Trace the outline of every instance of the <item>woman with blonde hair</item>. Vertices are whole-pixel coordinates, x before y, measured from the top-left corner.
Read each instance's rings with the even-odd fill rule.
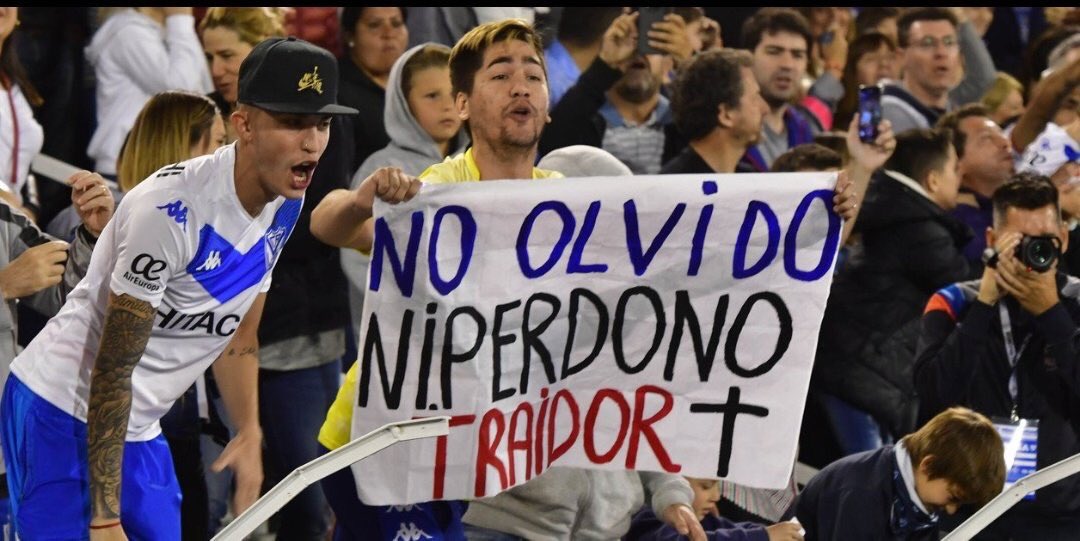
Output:
[[[980,101],[989,110],[991,119],[1003,128],[1015,121],[1025,110],[1023,91],[1023,85],[1015,78],[1007,73],[999,71],[992,86],[985,92]]]
[[[203,95],[185,91],[168,91],[153,96],[143,108],[127,138],[120,159],[118,170],[118,182],[123,193],[129,191],[162,167],[212,152],[225,144],[225,129],[224,122],[216,104],[209,98]]]
[[[237,103],[239,70],[240,66],[256,44],[268,38],[286,36],[284,26],[285,14],[281,8],[265,7],[210,7],[198,26],[215,91],[210,96],[227,119]],[[229,142],[236,138],[227,122]]]
[[[224,144],[225,127],[217,106],[207,96],[187,91],[167,91],[152,96],[139,112],[134,124],[123,142],[117,162],[117,182],[119,190],[114,189],[113,196],[118,201],[127,192],[162,167],[212,152]],[[60,212],[46,227],[47,232],[59,238],[70,239],[76,227],[81,223],[74,208],[69,207]]]

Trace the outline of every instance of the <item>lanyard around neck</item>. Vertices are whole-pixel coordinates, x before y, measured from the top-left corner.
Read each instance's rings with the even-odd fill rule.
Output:
[[[1004,344],[1008,361],[1010,366],[1010,375],[1008,385],[1008,389],[1012,402],[1011,415],[1014,421],[1018,419],[1017,410],[1018,387],[1017,374],[1017,364],[1020,358],[1027,346],[1031,338],[1031,334],[1027,335],[1021,344],[1019,349],[1016,348],[1013,333],[1010,316],[1004,302],[999,302],[999,312]]]

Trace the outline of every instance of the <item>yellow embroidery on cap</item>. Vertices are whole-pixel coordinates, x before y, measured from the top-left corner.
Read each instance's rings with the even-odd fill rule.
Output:
[[[316,65],[313,72],[304,73],[298,83],[298,92],[310,88],[321,94],[323,93],[322,87],[323,81],[318,74],[318,68]]]

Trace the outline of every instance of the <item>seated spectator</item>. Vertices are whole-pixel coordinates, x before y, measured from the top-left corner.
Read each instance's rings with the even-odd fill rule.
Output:
[[[122,9],[112,14],[95,33],[86,51],[87,60],[93,65],[96,82],[97,127],[92,136],[86,153],[96,162],[95,169],[106,177],[113,177],[117,174],[116,163],[122,143],[144,104],[156,93],[172,90],[187,90],[205,93],[210,92],[212,88],[201,45],[195,31],[191,7],[140,7]]]
[[[1007,73],[999,71],[992,86],[984,94],[980,100],[981,104],[987,108],[990,118],[1003,129],[1015,122],[1025,110],[1024,104],[1023,87],[1018,80]]]
[[[1004,446],[995,426],[984,415],[962,408],[952,408],[937,415],[917,431],[905,437],[896,444],[846,457],[829,465],[810,480],[798,499],[796,516],[806,531],[806,541],[860,541],[874,539],[939,540],[938,522],[941,511],[952,515],[962,503],[985,504],[1002,490],[1005,479]]]
[[[551,111],[551,123],[544,131],[540,145],[541,156],[557,148],[578,144],[586,144],[607,150],[637,174],[655,174],[660,171],[667,138],[673,129],[669,100],[660,93],[665,71],[665,56],[670,55],[682,59],[690,59],[692,50],[684,22],[678,14],[667,14],[664,20],[653,25],[655,48],[666,53],[644,55],[637,52],[637,12],[618,16],[605,33],[598,56]]]
[[[1080,382],[1075,371],[1080,358],[1076,338],[1080,324],[1080,280],[1060,273],[1057,257],[1047,270],[1033,269],[1016,250],[1024,237],[1046,237],[1066,251],[1068,239],[1060,211],[1058,191],[1045,176],[1023,172],[994,192],[994,227],[987,235],[988,263],[979,279],[950,284],[936,292],[927,304],[922,318],[915,378],[921,399],[920,418],[925,419],[950,406],[964,406],[1014,426],[1022,420],[1037,427],[1037,442],[1032,451],[1036,469],[1042,469],[1080,453]],[[1080,527],[1080,478],[1072,476],[1036,491],[1033,499],[1019,501],[984,530],[986,539],[1024,539],[1057,540],[1075,539]]]
[[[969,266],[961,251],[971,236],[971,231],[948,212],[955,207],[959,183],[956,171],[956,154],[948,131],[914,130],[896,136],[896,149],[870,183],[856,227],[863,239],[859,249],[854,251],[834,279],[823,319],[810,389],[836,398],[836,407],[827,407],[844,435],[842,420],[849,409],[870,413],[886,432],[886,436],[900,437],[915,428],[916,400],[911,377],[920,314],[927,300],[939,287],[970,277]],[[883,438],[878,430],[861,427],[861,431],[843,437],[841,443],[845,455],[882,446]]]
[[[779,523],[767,527],[753,522],[745,522],[735,523],[717,514],[716,504],[720,499],[719,481],[713,479],[686,477],[694,493],[693,507],[709,541],[803,541],[803,536],[799,534],[800,525],[790,522]],[[634,517],[629,532],[623,537],[623,541],[674,541],[684,538],[677,531],[657,518],[650,508],[641,509]]]

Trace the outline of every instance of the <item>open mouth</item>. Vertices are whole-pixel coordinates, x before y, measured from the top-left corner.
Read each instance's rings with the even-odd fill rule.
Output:
[[[315,161],[307,161],[294,165],[291,169],[293,177],[292,180],[292,187],[295,189],[306,189],[309,184],[310,184],[313,172],[317,164]]]
[[[510,107],[508,111],[508,116],[520,122],[528,121],[534,114],[533,108],[526,104],[521,104]]]

